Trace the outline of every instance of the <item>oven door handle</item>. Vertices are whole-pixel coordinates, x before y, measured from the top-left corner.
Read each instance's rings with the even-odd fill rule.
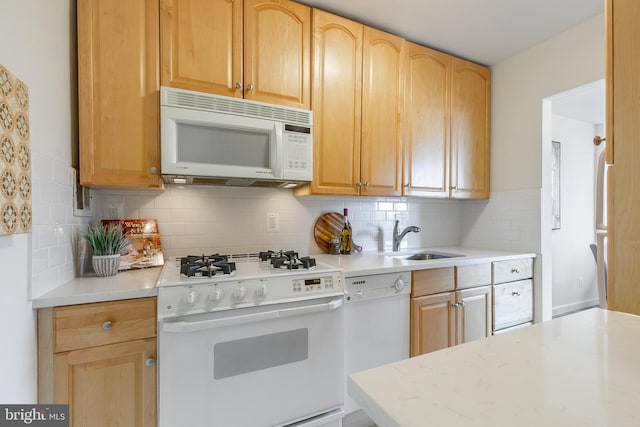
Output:
[[[301,307],[297,307],[251,314],[229,317],[225,318],[191,322],[186,321],[170,322],[162,322],[162,330],[166,332],[192,332],[215,328],[233,326],[259,321],[296,316],[301,315],[335,310],[343,305],[343,298],[338,298],[325,303]]]

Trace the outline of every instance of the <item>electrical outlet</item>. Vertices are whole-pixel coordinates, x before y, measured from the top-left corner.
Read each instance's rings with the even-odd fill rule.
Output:
[[[280,232],[280,226],[279,213],[277,212],[268,212],[266,217],[267,227],[266,225],[267,232],[273,233],[277,233]]]
[[[578,286],[580,289],[583,288],[584,283],[583,279],[584,278],[580,276],[579,278],[578,276]]]
[[[104,219],[124,219],[124,202],[107,202],[103,207],[103,215]]]

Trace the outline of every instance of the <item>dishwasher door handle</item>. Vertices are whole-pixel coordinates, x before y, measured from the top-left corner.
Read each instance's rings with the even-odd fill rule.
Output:
[[[343,297],[325,303],[306,306],[289,308],[258,313],[207,320],[190,322],[188,321],[166,322],[162,322],[162,330],[166,332],[175,332],[179,333],[200,331],[209,329],[239,325],[254,322],[294,316],[335,310],[343,305]]]

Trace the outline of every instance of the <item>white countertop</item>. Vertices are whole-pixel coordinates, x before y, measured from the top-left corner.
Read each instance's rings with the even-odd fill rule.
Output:
[[[317,260],[331,266],[343,269],[346,277],[398,272],[407,272],[418,269],[427,269],[529,257],[535,257],[536,253],[526,253],[457,247],[438,247],[398,251],[397,255],[408,256],[416,252],[425,251],[441,252],[464,255],[460,257],[423,261],[412,261],[386,256],[377,252],[367,252],[343,255],[313,254]],[[158,295],[156,286],[162,267],[152,267],[146,269],[122,271],[111,277],[83,276],[66,283],[32,301],[33,308],[39,308],[145,297]]]
[[[385,273],[404,272],[416,270],[446,267],[457,265],[464,265],[521,258],[537,257],[535,253],[512,252],[501,250],[493,250],[459,247],[436,247],[432,248],[412,249],[404,249],[396,254],[406,256],[422,251],[463,255],[458,257],[420,261],[412,261],[385,256],[378,252],[365,252],[346,255],[314,255],[317,260],[343,269],[346,277],[350,277]]]
[[[598,309],[592,309],[525,328],[350,375],[348,392],[380,427],[469,426],[505,427],[574,426],[620,427],[640,425],[638,406],[640,399],[640,317]]]
[[[152,268],[122,271],[111,277],[85,276],[76,278],[33,300],[32,307],[39,308],[87,303],[157,296],[156,284],[162,267],[150,267]]]

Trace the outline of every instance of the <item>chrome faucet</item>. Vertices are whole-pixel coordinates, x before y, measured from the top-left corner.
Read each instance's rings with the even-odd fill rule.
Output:
[[[409,226],[405,228],[402,232],[398,233],[399,220],[396,220],[395,223],[393,233],[393,251],[398,251],[401,242],[405,235],[410,232],[420,232],[422,228],[415,226]]]

